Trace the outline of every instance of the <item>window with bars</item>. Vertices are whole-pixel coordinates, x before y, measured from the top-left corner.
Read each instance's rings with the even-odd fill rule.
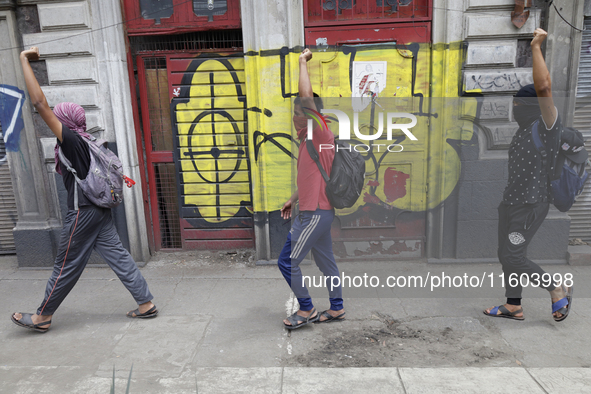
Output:
[[[243,47],[242,30],[218,30],[216,31],[209,31],[195,32],[173,35],[136,36],[130,37],[130,42],[132,53],[159,52],[185,52],[211,50],[222,50],[234,49],[239,50]]]

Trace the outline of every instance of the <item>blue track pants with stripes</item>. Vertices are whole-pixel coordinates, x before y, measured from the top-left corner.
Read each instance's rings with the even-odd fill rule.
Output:
[[[335,215],[334,210],[324,210],[318,209],[314,211],[302,211],[295,219],[292,227],[278,260],[278,267],[297,298],[302,311],[309,311],[313,309],[313,305],[307,289],[302,280],[302,273],[299,265],[307,254],[311,251],[318,267],[325,277],[340,276],[334,257],[332,248],[331,225]],[[328,283],[329,297],[332,310],[343,310],[342,289],[340,285],[331,290],[329,278]]]

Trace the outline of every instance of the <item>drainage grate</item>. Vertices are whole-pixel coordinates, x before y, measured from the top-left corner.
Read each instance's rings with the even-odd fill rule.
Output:
[[[213,31],[194,32],[175,35],[129,36],[131,49],[133,54],[149,52],[185,52],[209,50],[232,49],[241,49],[243,45],[242,30],[217,30]]]

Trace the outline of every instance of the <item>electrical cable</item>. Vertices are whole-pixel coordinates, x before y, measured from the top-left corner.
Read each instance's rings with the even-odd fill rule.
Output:
[[[576,27],[566,20],[559,11],[555,4],[554,5],[553,0],[551,0],[549,4],[553,6],[555,10],[562,20],[566,23],[572,28],[580,32],[582,32],[586,30],[586,28],[582,29],[580,29]]]
[[[164,7],[156,11],[150,12],[136,18],[132,18],[124,21],[79,33],[63,37],[31,44],[30,46],[34,46],[62,40],[100,31],[113,27],[116,27],[138,19],[147,19],[144,15],[149,15],[181,5],[192,2],[194,0],[185,0],[185,1],[175,4],[169,7]],[[556,11],[563,21],[578,31],[585,31],[574,26],[563,17],[551,0],[549,5],[553,5]],[[430,7],[434,10],[440,10],[454,12],[466,12],[466,10],[460,10],[442,7]],[[16,46],[14,47],[4,48],[0,49],[0,52],[17,49],[22,49],[22,46]],[[470,15],[477,15],[490,16],[491,12],[484,13],[480,12],[469,12]],[[420,10],[422,7],[415,7],[414,11]],[[412,22],[414,27],[415,22],[414,19]]]

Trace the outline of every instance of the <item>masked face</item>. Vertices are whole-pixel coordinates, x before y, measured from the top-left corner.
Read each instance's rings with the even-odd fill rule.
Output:
[[[541,113],[534,85],[530,84],[523,87],[518,91],[514,98],[513,105],[514,103],[513,112],[515,120],[519,125],[521,129],[525,129],[538,119],[540,117]]]
[[[519,103],[514,104],[513,111],[515,121],[519,124],[520,128],[525,129],[538,119],[541,115],[541,111],[537,102],[535,103],[529,103],[525,104]]]

